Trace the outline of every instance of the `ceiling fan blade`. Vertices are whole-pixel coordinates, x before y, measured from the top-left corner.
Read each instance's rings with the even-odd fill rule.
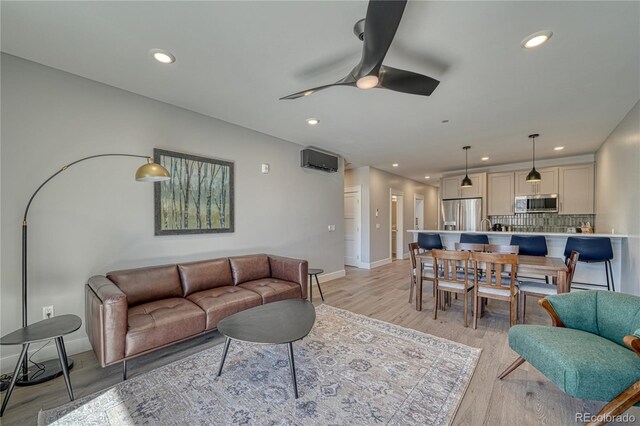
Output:
[[[430,77],[420,74],[404,70],[394,68],[382,65],[380,69],[379,76],[379,87],[399,92],[426,96],[430,96],[439,84],[439,81]]]
[[[405,0],[370,0],[368,6],[365,22],[363,51],[362,58],[355,77],[356,79],[376,72],[379,68],[393,40],[403,14],[407,1]]]
[[[335,86],[355,86],[355,80],[352,75],[349,75],[344,78],[334,83],[304,90],[281,98],[278,100],[292,100],[311,95],[319,91]]]

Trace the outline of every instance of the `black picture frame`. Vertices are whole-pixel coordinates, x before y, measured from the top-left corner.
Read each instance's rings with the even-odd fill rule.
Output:
[[[160,149],[154,149],[154,162],[165,167],[171,175],[171,180],[154,183],[154,224],[156,236],[192,234],[223,233],[234,232],[234,162],[227,161]]]

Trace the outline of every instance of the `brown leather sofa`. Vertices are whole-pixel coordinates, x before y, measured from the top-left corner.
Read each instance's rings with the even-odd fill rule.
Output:
[[[286,299],[307,297],[307,281],[308,261],[261,254],[110,272],[106,276],[94,276],[89,279],[86,288],[86,329],[91,344],[102,367],[123,361],[125,378],[127,360],[175,343],[215,330],[218,322],[231,314],[263,304]]]

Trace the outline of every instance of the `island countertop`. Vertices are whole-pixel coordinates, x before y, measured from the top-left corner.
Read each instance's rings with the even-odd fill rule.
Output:
[[[530,236],[540,235],[548,237],[573,237],[571,236],[580,237],[608,237],[613,239],[628,238],[628,235],[624,234],[581,233],[569,233],[547,232],[524,232],[508,231],[510,232],[502,231],[460,231],[438,230],[407,230],[407,232],[416,233],[428,233],[451,234],[459,234],[463,233],[474,234],[482,234],[499,236],[524,235],[532,235]]]

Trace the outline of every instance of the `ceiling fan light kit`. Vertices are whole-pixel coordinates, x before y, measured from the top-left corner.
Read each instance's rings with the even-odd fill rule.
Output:
[[[542,180],[541,178],[541,174],[536,170],[535,165],[535,139],[540,136],[538,135],[540,134],[532,134],[528,137],[533,140],[533,160],[532,169],[527,176],[526,179],[527,182],[538,182]]]
[[[388,50],[393,40],[402,17],[407,0],[371,0],[368,4],[366,18],[358,21],[355,25],[353,30],[356,37],[363,41],[363,47],[361,60],[351,71],[347,76],[334,83],[308,89],[280,98],[280,100],[290,100],[308,96],[322,90],[335,86],[348,86],[363,89],[379,88],[404,93],[425,96],[430,96],[439,84],[438,80],[424,75],[382,65]]]
[[[468,175],[468,150],[472,147],[468,146],[466,146],[462,148],[465,152],[465,176],[462,181],[461,183],[461,187],[464,188],[472,187],[474,185]]]

